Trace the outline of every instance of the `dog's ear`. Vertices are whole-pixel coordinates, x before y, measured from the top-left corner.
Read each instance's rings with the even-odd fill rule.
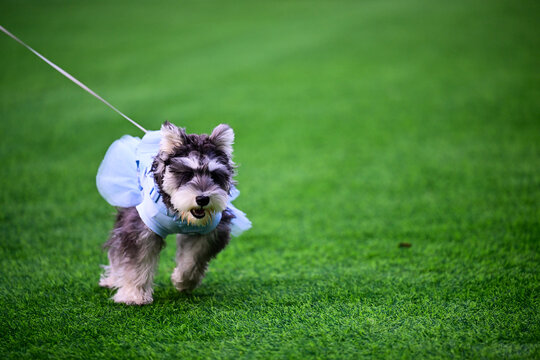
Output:
[[[161,128],[161,132],[160,151],[168,155],[172,155],[175,151],[175,149],[182,146],[184,142],[186,134],[184,129],[178,127],[174,125],[167,121],[165,121]]]
[[[227,156],[231,157],[233,149],[232,146],[234,142],[234,133],[232,129],[229,125],[225,124],[220,124],[215,128],[210,136],[210,139],[218,149],[224,152]]]

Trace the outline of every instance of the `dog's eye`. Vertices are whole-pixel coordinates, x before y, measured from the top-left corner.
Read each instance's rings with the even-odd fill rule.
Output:
[[[222,171],[218,170],[211,172],[211,176],[213,181],[218,185],[221,187],[225,187],[225,186],[227,183],[228,177],[226,173]]]
[[[181,184],[184,184],[188,182],[193,178],[194,174],[193,170],[189,170],[188,169],[184,170],[175,172],[176,173]]]
[[[190,181],[193,178],[194,174],[193,170],[186,170],[181,173],[182,179],[183,180],[182,182],[186,183]]]

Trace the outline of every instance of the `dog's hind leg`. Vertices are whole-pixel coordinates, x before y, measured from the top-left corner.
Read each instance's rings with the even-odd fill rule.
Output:
[[[194,289],[199,286],[204,276],[208,266],[209,261],[217,255],[228,244],[230,237],[230,231],[229,224],[230,218],[223,216],[222,220],[216,229],[209,234],[203,235],[189,234],[191,235],[179,234],[177,237],[177,250],[176,259],[177,265],[172,274],[171,279],[175,287],[180,291],[189,291]]]
[[[141,305],[153,302],[152,294],[153,279],[160,252],[164,245],[164,240],[146,227],[140,218],[135,208],[120,209],[115,226],[110,238],[105,245],[108,250],[110,265],[105,268],[105,272],[100,281],[101,286],[119,289],[112,299],[116,302],[134,305]]]

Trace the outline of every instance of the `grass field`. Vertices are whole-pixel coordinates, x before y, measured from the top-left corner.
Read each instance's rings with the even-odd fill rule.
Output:
[[[191,359],[224,358],[338,359],[375,358],[540,358],[540,55],[540,4],[536,1],[431,0],[222,2],[216,1],[159,2],[125,1],[0,1],[0,23],[146,127],[156,130],[165,119],[187,128],[188,132],[207,132],[223,121],[236,129],[235,161],[240,165],[238,179],[242,196],[234,203],[248,214],[254,226],[214,260],[201,287],[189,295],[177,293],[168,279],[174,266],[175,243],[171,235],[161,257],[152,306],[128,307],[110,302],[111,292],[97,285],[106,254],[100,250],[112,225],[114,210],[100,197],[95,187],[95,174],[108,145],[125,133],[140,136],[141,132],[46,65],[17,43],[0,33],[0,358],[168,358]],[[411,248],[398,248],[400,242],[412,243]]]

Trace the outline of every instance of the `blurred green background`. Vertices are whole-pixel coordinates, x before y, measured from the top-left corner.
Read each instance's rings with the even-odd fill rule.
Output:
[[[7,36],[0,34],[0,159],[0,355],[4,358],[336,358],[540,358],[539,273],[540,203],[540,3],[536,1],[431,1],[427,0],[337,1],[6,1],[0,1],[0,24],[69,72],[148,129],[157,129],[166,119],[193,132],[208,132],[220,122],[235,128],[240,198],[234,203],[253,220],[253,229],[231,243],[212,263],[202,286],[190,295],[176,293],[170,282],[175,246],[172,236],[163,251],[152,306],[128,307],[110,302],[111,292],[96,285],[107,255],[100,250],[113,223],[114,210],[100,197],[95,187],[95,174],[109,144],[124,134],[143,135],[140,131],[73,84]],[[398,248],[400,242],[412,243],[411,248]]]

